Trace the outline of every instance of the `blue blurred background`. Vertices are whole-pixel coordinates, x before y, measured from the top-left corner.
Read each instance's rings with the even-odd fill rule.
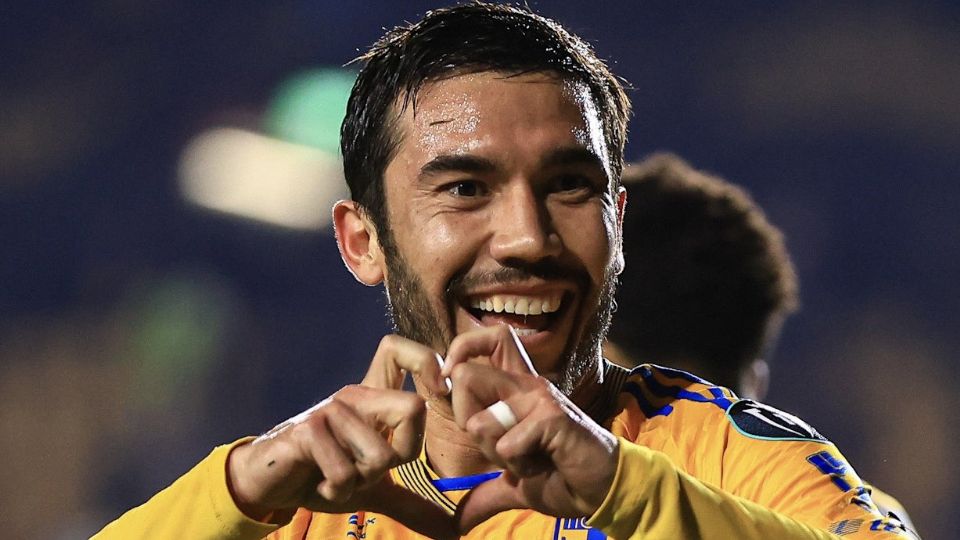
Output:
[[[15,2],[0,8],[0,453],[0,528],[8,538],[81,539],[177,477],[217,444],[262,431],[361,376],[380,336],[388,331],[382,292],[360,286],[344,271],[328,225],[330,203],[344,194],[336,154],[336,134],[351,73],[342,66],[389,27],[418,18],[435,3],[413,2],[104,0]],[[635,111],[627,158],[665,149],[748,188],[785,234],[801,278],[802,310],[788,322],[775,354],[770,402],[805,418],[838,444],[862,475],[903,500],[926,538],[952,538],[960,483],[960,400],[952,389],[960,340],[960,219],[960,6],[928,1],[812,2],[530,1],[530,5],[588,39],[631,85]]]

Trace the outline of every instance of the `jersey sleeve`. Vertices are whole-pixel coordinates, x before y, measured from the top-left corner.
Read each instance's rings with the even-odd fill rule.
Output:
[[[263,538],[279,526],[259,522],[244,515],[237,507],[228,489],[226,475],[226,463],[230,450],[249,439],[243,439],[231,444],[217,447],[203,460],[168,487],[155,495],[145,503],[128,511],[93,537],[92,540],[159,540],[188,538],[192,539],[253,540]]]
[[[777,538],[785,540],[800,539],[917,540],[915,536],[900,528],[898,524],[866,510],[843,512],[851,520],[860,520],[858,528],[840,521],[831,530],[819,525],[830,520],[827,516],[836,505],[833,500],[819,505],[822,515],[813,519],[809,513],[794,515],[773,509],[762,502],[772,503],[776,501],[752,501],[701,481],[680,470],[663,454],[620,438],[620,458],[614,483],[603,504],[587,523],[618,540],[637,539],[695,538],[704,540],[737,538],[745,540]]]
[[[620,458],[615,480],[605,501],[587,523],[614,538],[787,539],[841,538],[863,540],[914,540],[918,537],[893,516],[883,516],[871,499],[869,490],[834,445],[799,418],[761,403],[737,398],[733,393],[686,373],[657,366],[641,366],[632,372],[623,385],[620,411],[610,425],[620,442]]]

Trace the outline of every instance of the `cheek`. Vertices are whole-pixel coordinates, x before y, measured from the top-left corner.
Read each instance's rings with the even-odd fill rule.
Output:
[[[599,282],[611,261],[614,250],[616,234],[616,220],[615,213],[606,212],[600,203],[571,209],[560,210],[554,217],[554,222],[567,224],[560,232],[566,248],[579,259],[595,280]]]
[[[424,219],[418,219],[417,215],[410,216],[412,226],[407,229],[412,232],[404,243],[403,252],[409,263],[418,273],[426,286],[435,292],[442,292],[455,274],[468,268],[477,257],[481,243],[483,225],[481,221],[469,219],[465,216],[440,214]]]

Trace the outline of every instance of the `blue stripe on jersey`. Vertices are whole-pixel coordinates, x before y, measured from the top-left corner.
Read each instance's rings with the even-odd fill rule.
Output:
[[[723,410],[726,410],[732,402],[730,399],[723,391],[720,387],[713,386],[709,389],[711,393],[717,400],[724,401],[728,404]]]
[[[502,471],[495,471],[493,472],[480,474],[460,477],[454,477],[431,480],[431,482],[436,489],[441,492],[464,490],[471,489],[480,484],[498,477],[502,474]]]
[[[667,416],[673,411],[673,407],[668,404],[656,410],[645,396],[637,383],[629,381],[623,385],[623,389],[633,395],[645,417],[649,419],[658,416]]]
[[[648,367],[642,372],[644,379],[647,383],[652,394],[661,397],[674,397],[702,403],[711,403],[726,411],[728,407],[732,404],[731,400],[727,398],[719,388],[711,387],[710,389],[713,399],[704,396],[698,393],[689,391],[679,386],[666,386],[662,384],[654,377],[652,372]],[[684,373],[677,370],[673,370],[678,373]]]
[[[848,470],[846,463],[838,459],[826,451],[822,451],[807,457],[807,461],[816,467],[823,474],[829,476],[830,480],[843,492],[851,490],[852,486],[846,481],[845,477]]]

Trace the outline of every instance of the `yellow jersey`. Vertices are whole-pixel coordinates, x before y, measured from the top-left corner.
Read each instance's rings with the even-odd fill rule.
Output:
[[[868,490],[836,447],[803,421],[767,405],[744,399],[683,371],[645,364],[630,371],[607,363],[598,400],[585,408],[593,417],[606,419],[603,425],[620,439],[619,462],[613,486],[594,516],[559,518],[527,510],[504,511],[474,528],[465,539],[500,538],[570,540],[624,539],[782,539],[833,538],[881,540],[918,538],[895,517],[881,515]],[[399,523],[377,513],[323,514],[300,509],[284,527],[260,523],[243,516],[233,503],[226,486],[225,465],[231,445],[219,448],[187,474],[145,504],[126,513],[94,538],[211,538],[289,540],[366,539],[423,539]],[[391,479],[453,513],[458,502],[472,487],[499,474],[495,473],[456,478],[441,478],[429,468],[424,451],[420,458],[391,470]]]

